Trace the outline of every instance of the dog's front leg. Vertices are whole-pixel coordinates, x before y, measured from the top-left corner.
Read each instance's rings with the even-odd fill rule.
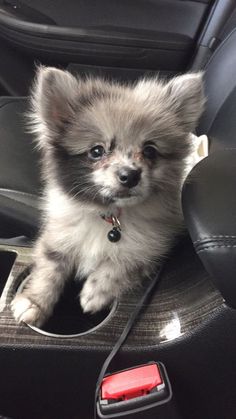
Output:
[[[40,243],[37,247],[32,270],[29,276],[27,277],[25,286],[22,292],[18,293],[13,300],[11,304],[12,311],[15,318],[18,322],[25,322],[39,327],[46,321],[53,311],[54,307],[62,292],[67,278],[68,278],[71,269],[69,261],[67,257],[59,251],[53,249],[42,243]]]
[[[81,292],[80,299],[81,305],[84,312],[89,312],[94,313],[109,305],[115,298],[119,297],[122,292],[129,287],[129,281],[128,274],[122,268],[122,273],[118,265],[114,265],[109,261],[103,263],[98,267],[96,271],[89,275],[85,283]]]

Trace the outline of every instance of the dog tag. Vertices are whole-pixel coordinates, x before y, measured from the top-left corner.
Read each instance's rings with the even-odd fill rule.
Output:
[[[109,231],[107,236],[109,241],[112,242],[118,242],[120,240],[121,236],[121,234],[117,227],[113,227],[113,229]]]

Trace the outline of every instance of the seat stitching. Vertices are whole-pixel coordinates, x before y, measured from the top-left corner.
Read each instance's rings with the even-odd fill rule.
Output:
[[[206,250],[216,248],[236,248],[236,245],[210,245],[212,246],[208,246],[203,249],[202,249],[198,251],[197,252],[197,253],[204,252]]]
[[[210,236],[206,236],[201,239],[195,240],[197,241],[193,241],[194,244],[202,242],[205,240],[207,240],[213,238],[236,238],[236,235],[212,235]]]

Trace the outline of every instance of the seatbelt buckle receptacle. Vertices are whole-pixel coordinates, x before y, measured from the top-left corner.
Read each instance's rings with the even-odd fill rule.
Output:
[[[100,418],[113,418],[127,415],[133,413],[138,413],[142,411],[169,402],[172,396],[172,391],[165,367],[162,363],[151,362],[147,364],[134,367],[108,375],[104,378],[101,385],[99,399],[97,403],[97,413]]]

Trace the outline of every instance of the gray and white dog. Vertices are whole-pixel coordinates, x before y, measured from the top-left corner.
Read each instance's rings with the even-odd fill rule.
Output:
[[[95,312],[110,304],[116,298],[139,282],[141,277],[150,274],[172,245],[174,239],[183,227],[180,198],[187,157],[192,152],[191,135],[203,110],[204,98],[201,73],[179,76],[166,83],[157,79],[144,79],[129,86],[97,79],[79,80],[67,72],[52,68],[39,68],[32,96],[32,117],[38,145],[42,153],[42,170],[45,183],[45,216],[43,228],[34,248],[34,265],[25,287],[13,300],[12,309],[16,320],[39,326],[50,316],[70,274],[75,271],[78,277],[86,278],[80,296],[80,301],[84,312]],[[110,221],[114,224],[113,231]]]

